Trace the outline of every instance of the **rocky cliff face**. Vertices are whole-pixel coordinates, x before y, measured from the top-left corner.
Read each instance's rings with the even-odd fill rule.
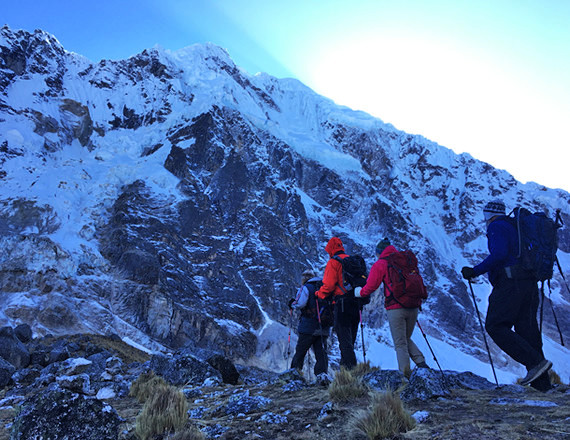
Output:
[[[419,136],[408,135],[365,114],[340,107],[293,80],[279,80],[266,75],[250,76],[238,69],[224,51],[212,45],[194,46],[175,53],[153,49],[122,61],[101,61],[98,65],[64,50],[54,37],[40,31],[29,33],[3,27],[0,32],[0,241],[4,250],[0,256],[1,321],[6,325],[29,324],[38,335],[82,332],[115,333],[153,348],[186,346],[198,350],[219,351],[235,359],[270,358],[282,355],[275,338],[287,323],[286,303],[296,287],[304,267],[323,268],[327,258],[323,247],[332,235],[341,237],[349,253],[362,253],[370,263],[377,240],[387,235],[397,247],[414,249],[431,292],[424,311],[428,333],[478,357],[483,353],[471,343],[480,337],[467,290],[458,269],[486,255],[481,209],[488,200],[500,197],[510,206],[518,204],[552,213],[559,208],[566,223],[570,222],[569,194],[565,192],[517,182],[509,174],[465,155],[458,155]],[[556,276],[553,297],[562,327],[567,331],[569,294]],[[366,313],[367,327],[381,329],[385,322],[380,302],[376,299]],[[559,258],[570,265],[570,234],[561,229]],[[545,321],[546,335],[556,336],[550,314]],[[484,303],[488,287],[484,282],[476,287]]]

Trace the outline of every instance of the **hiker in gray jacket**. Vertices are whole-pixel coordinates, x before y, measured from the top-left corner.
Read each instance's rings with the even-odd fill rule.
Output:
[[[298,290],[295,298],[289,300],[289,308],[301,311],[298,329],[298,340],[295,353],[290,367],[302,370],[306,353],[312,347],[316,359],[316,363],[314,369],[314,374],[317,376],[322,373],[327,373],[328,369],[327,341],[332,323],[332,305],[327,301],[317,299],[315,293],[322,284],[322,279],[315,276],[314,272],[309,269],[302,273],[302,285]]]

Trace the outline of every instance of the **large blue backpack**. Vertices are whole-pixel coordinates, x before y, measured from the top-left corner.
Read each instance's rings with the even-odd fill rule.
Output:
[[[539,281],[545,281],[552,279],[558,244],[558,236],[557,232],[561,225],[550,218],[543,212],[538,212],[532,213],[528,210],[521,207],[516,207],[509,217],[516,227],[519,243],[519,247],[518,258],[522,269],[530,273]]]

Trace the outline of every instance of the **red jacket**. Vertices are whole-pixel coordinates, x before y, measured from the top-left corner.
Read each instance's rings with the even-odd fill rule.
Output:
[[[315,293],[317,297],[324,299],[332,294],[335,296],[342,295],[343,291],[339,287],[342,283],[342,264],[333,258],[335,255],[339,255],[341,259],[346,257],[346,256],[342,242],[339,238],[334,237],[329,240],[324,250],[329,254],[330,258],[325,268],[323,279],[323,286]]]
[[[393,245],[388,245],[384,250],[377,261],[372,266],[365,286],[361,289],[360,296],[366,297],[378,289],[383,282],[384,284],[385,306],[387,310],[402,308],[402,306],[393,300],[391,302],[388,298],[390,295],[386,288],[387,283],[391,288],[391,284],[388,278],[387,260],[382,259],[398,250]]]

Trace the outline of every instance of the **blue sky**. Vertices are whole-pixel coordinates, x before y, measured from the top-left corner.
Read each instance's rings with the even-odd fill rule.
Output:
[[[237,64],[253,74],[261,70],[277,77],[296,77],[313,89],[340,104],[365,111],[410,133],[420,134],[458,152],[466,152],[499,168],[506,169],[523,182],[532,181],[570,191],[570,174],[567,170],[570,145],[570,1],[556,0],[423,0],[356,0],[350,1],[290,0],[286,1],[256,0],[124,0],[88,2],[62,0],[54,1],[0,0],[0,22],[15,28],[30,30],[41,28],[55,35],[67,50],[79,53],[94,61],[125,58],[157,44],[167,49],[175,50],[196,43],[209,41],[224,47]]]

